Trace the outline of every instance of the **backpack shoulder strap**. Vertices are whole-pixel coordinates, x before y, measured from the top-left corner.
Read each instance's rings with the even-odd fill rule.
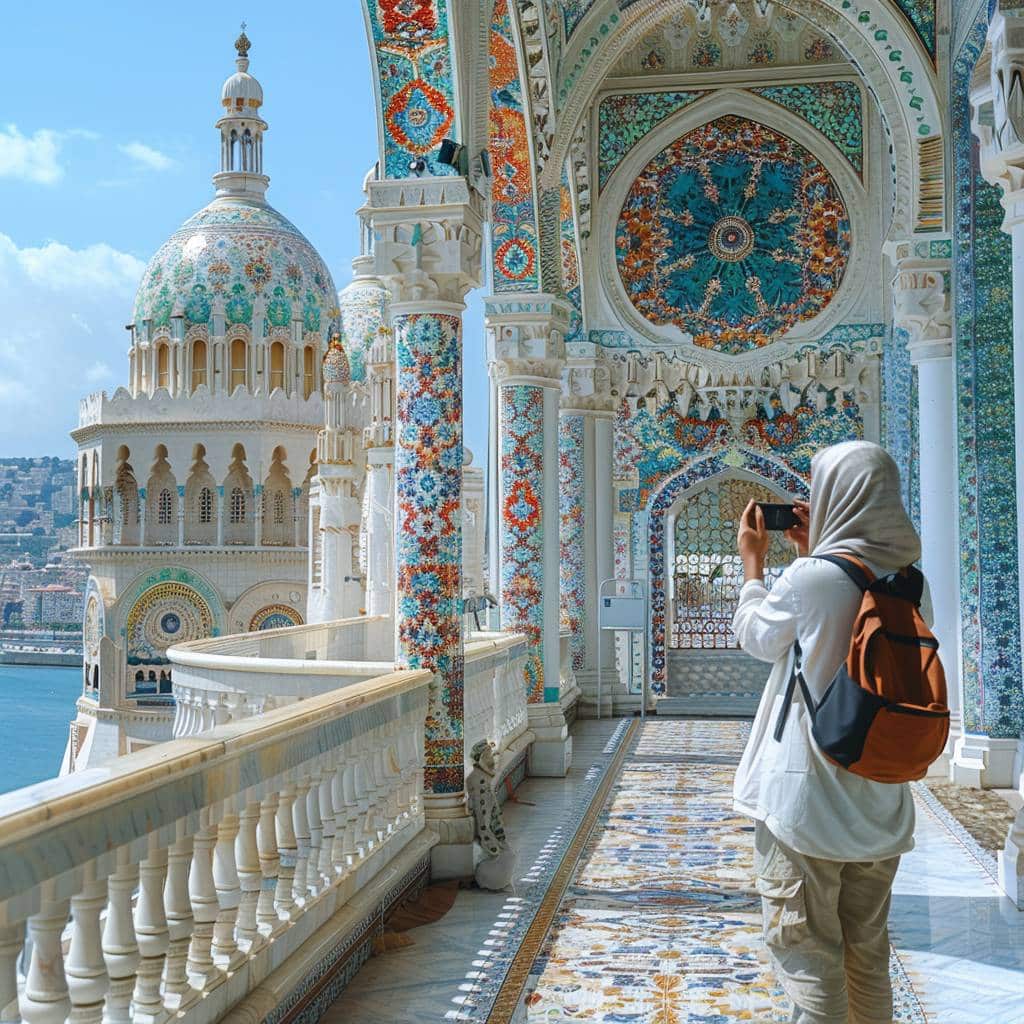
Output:
[[[868,590],[874,581],[874,576],[861,561],[848,556],[832,555],[812,556],[818,560],[829,562],[841,569],[862,592]]]
[[[794,652],[794,661],[792,670],[773,732],[773,739],[777,742],[781,742],[789,712],[798,686],[802,695],[809,714],[813,722],[816,709],[815,704],[802,673],[802,650],[798,640],[794,640],[793,648]]]

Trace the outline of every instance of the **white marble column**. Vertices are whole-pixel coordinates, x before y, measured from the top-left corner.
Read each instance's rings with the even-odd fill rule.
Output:
[[[951,772],[958,741],[962,741],[962,695],[959,632],[960,616],[957,451],[951,299],[946,285],[950,259],[931,259],[916,254],[912,242],[897,249],[897,273],[893,284],[894,330],[905,333],[911,361],[918,373],[919,468],[922,569],[928,581],[934,617],[933,630],[940,644],[940,656],[946,675],[951,720],[950,737],[945,755],[935,764],[935,773]]]
[[[371,349],[368,364],[368,379],[370,394],[370,423],[364,433],[367,462],[366,473],[366,591],[367,611],[368,615],[392,615],[394,610],[393,572],[394,556],[394,371],[394,342],[392,329],[386,326],[379,329]]]

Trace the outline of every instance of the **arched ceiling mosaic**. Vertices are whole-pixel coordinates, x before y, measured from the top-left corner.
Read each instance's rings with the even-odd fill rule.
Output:
[[[383,130],[384,176],[391,178],[408,177],[411,160],[423,158],[430,173],[436,175],[455,174],[455,168],[437,161],[437,150],[444,137],[454,136],[455,106],[453,70],[451,63],[447,0],[365,0],[372,45],[375,53]]]
[[[750,91],[797,114],[835,145],[862,178],[864,169],[864,115],[862,93],[858,83],[844,80],[803,83],[755,88]],[[615,94],[603,97],[598,108],[598,168],[599,186],[602,190],[612,174],[628,153],[648,134],[666,119],[700,99],[711,94],[712,90],[672,90],[652,92]]]
[[[837,293],[849,260],[851,228],[848,212],[833,178],[817,158],[793,140],[754,121],[729,114],[686,134],[658,153],[639,174],[626,195],[616,229],[616,260],[621,281],[632,306],[655,326],[673,325],[692,336],[696,345],[733,355],[768,345],[799,323],[822,313]]]

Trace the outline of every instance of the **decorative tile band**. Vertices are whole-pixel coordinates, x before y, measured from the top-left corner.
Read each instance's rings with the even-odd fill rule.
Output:
[[[544,610],[548,587],[544,572],[544,388],[532,385],[513,384],[500,387],[501,565],[501,619],[503,628],[524,634],[530,642],[525,671],[526,700],[531,703],[558,699],[558,686],[545,688],[543,649]]]
[[[517,54],[507,0],[496,0],[491,23],[489,81],[491,97],[489,132],[489,155],[494,178],[491,191],[492,205],[492,260],[495,292],[533,290],[539,287],[538,241],[532,165]]]
[[[446,0],[366,0],[375,51],[383,126],[385,174],[389,178],[409,177],[411,160],[424,159],[431,175],[450,175],[457,169],[437,161],[437,151],[442,140],[451,133],[454,122],[454,93]]]
[[[436,793],[461,792],[464,778],[463,735],[464,664],[461,606],[461,487],[463,462],[461,320],[456,314],[399,314],[393,318],[398,373],[397,392],[396,496],[397,504],[397,664],[402,667],[430,669],[438,674],[441,686],[432,689],[425,738],[425,790]]]
[[[583,415],[571,414],[561,416],[559,423],[560,586],[561,610],[561,626],[571,631],[572,668],[577,671],[584,668],[585,586],[584,448],[585,422]]]

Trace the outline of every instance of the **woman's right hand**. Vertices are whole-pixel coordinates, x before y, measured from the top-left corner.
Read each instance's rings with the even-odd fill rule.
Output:
[[[810,508],[808,502],[796,501],[794,505],[794,513],[798,521],[798,525],[787,530],[784,535],[795,547],[798,557],[806,557],[809,553],[809,530]]]

